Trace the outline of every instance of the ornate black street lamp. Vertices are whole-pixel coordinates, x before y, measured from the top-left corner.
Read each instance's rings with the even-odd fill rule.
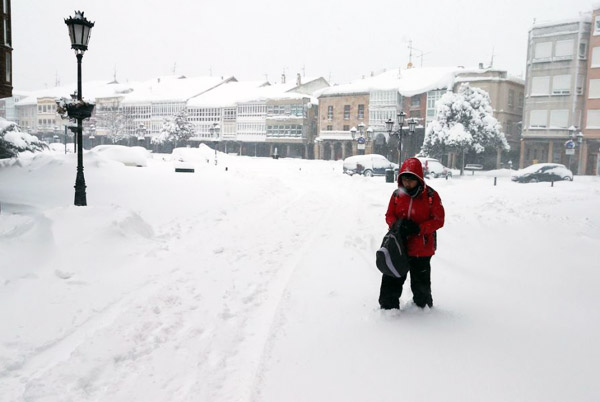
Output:
[[[77,138],[77,173],[75,187],[75,206],[86,206],[86,188],[83,170],[82,123],[84,119],[91,116],[94,105],[83,102],[82,91],[81,67],[83,54],[88,48],[88,44],[90,37],[91,29],[94,25],[94,22],[89,21],[84,17],[84,13],[80,11],[75,11],[75,16],[65,19],[65,23],[68,27],[71,44],[71,48],[75,50],[77,61],[77,72],[78,76],[77,87],[77,102],[67,105],[67,111],[69,118],[77,120],[76,134]]]
[[[215,165],[217,165],[217,146],[220,133],[220,126],[219,124],[215,122],[209,129],[210,135],[214,143],[215,156],[214,161],[215,159]]]
[[[398,163],[401,168],[402,162],[402,152],[403,150],[402,145],[404,134],[403,127],[404,129],[404,121],[407,114],[403,112],[399,112],[397,115],[397,122],[398,130],[393,131],[394,123],[391,118],[385,122],[386,126],[389,136],[393,136],[397,137],[398,141]],[[407,123],[408,130],[408,134],[411,135],[415,132],[415,128],[417,124],[416,119],[409,119]]]
[[[578,150],[579,154],[578,155],[578,159],[577,174],[585,174],[585,170],[583,166],[583,158],[582,160],[583,153],[583,149],[582,145],[584,137],[583,133],[579,132],[576,136],[576,138],[578,146]]]
[[[365,155],[365,151],[366,145],[372,138],[373,129],[370,127],[365,130],[366,125],[362,122],[358,124],[358,130],[354,127],[351,128],[350,131],[353,141],[354,139],[357,143],[358,155]],[[358,131],[358,136],[356,135]]]

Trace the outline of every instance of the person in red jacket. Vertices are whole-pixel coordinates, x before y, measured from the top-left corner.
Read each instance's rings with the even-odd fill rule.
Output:
[[[407,253],[409,258],[409,269],[414,303],[421,308],[433,306],[430,275],[431,271],[430,261],[435,252],[436,244],[436,238],[435,231],[441,228],[444,224],[445,213],[440,197],[436,191],[427,186],[423,178],[423,168],[421,162],[416,158],[409,158],[403,163],[398,176],[398,189],[392,194],[386,214],[386,221],[390,229],[394,229],[406,242]],[[397,278],[383,274],[380,291],[379,302],[382,309],[399,309],[399,301],[406,276]]]

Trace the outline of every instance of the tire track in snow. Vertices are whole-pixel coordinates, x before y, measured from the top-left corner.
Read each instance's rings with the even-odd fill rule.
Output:
[[[364,203],[364,196],[355,194],[344,194],[340,197],[340,188],[336,188],[335,192],[319,193],[322,200],[326,194],[325,204],[329,206],[322,212],[318,226],[314,227],[312,233],[303,243],[290,270],[287,274],[284,286],[279,290],[276,304],[270,314],[267,333],[265,334],[259,358],[256,367],[253,382],[248,395],[244,400],[259,402],[261,398],[261,391],[268,362],[272,358],[271,354],[275,343],[276,337],[285,325],[286,317],[285,318],[286,305],[293,279],[299,272],[307,258],[307,252],[315,248],[314,244],[322,239],[331,237],[331,228],[337,227],[333,222],[340,215],[332,212],[341,209],[355,211]],[[336,203],[340,198],[351,202],[351,206],[346,203],[342,206]],[[361,221],[360,215],[355,214],[356,220]]]

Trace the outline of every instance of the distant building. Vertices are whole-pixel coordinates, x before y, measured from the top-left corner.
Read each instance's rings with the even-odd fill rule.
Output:
[[[593,12],[589,41],[587,61],[588,61],[587,76],[587,80],[585,86],[585,101],[583,123],[583,132],[584,136],[581,148],[581,162],[577,172],[580,174],[600,175],[600,65],[600,9],[595,9]]]
[[[92,117],[84,120],[83,145],[87,148],[100,144],[115,142],[125,145],[139,145],[152,148],[151,138],[160,134],[166,118],[172,117],[183,110],[187,112],[189,121],[194,125],[194,133],[188,145],[197,145],[202,142],[213,144],[223,151],[250,155],[313,158],[313,145],[317,130],[317,99],[310,94],[329,85],[323,78],[309,78],[298,76],[295,83],[271,85],[267,82],[238,82],[235,78],[168,76],[143,82],[120,84],[115,80],[111,82],[83,82],[85,93],[84,100],[94,102],[95,106]],[[14,111],[17,123],[26,131],[47,141],[65,140],[67,120],[63,120],[56,112],[56,101],[61,98],[69,98],[74,88],[65,86],[30,92],[27,96],[8,98],[0,101],[0,112],[8,115],[10,110]],[[219,137],[213,136],[210,129],[219,124]],[[168,151],[169,146],[155,148],[162,151]]]
[[[319,94],[319,131],[315,147],[315,157],[322,159],[341,159],[358,153],[358,143],[352,137],[350,130],[361,122],[372,130],[372,139],[366,144],[365,153],[379,153],[394,161],[398,160],[398,142],[395,137],[389,138],[385,122],[389,119],[396,122],[399,111],[406,113],[406,119],[417,119],[417,126],[414,135],[408,135],[405,121],[403,148],[403,158],[417,154],[423,145],[425,127],[436,118],[437,112],[436,103],[447,91],[457,89],[459,83],[468,82],[489,92],[494,110],[494,115],[499,121],[516,151],[513,156],[515,160],[518,155],[518,124],[521,120],[522,113],[523,81],[509,76],[505,71],[484,68],[474,69],[466,69],[459,67],[413,68],[399,71],[395,69],[348,84],[330,87]],[[489,165],[494,167],[500,164],[499,157],[494,153]],[[446,155],[444,162],[451,165],[457,160],[451,155]]]
[[[566,155],[565,144],[569,139],[571,133],[579,132],[583,126],[582,122],[585,99],[584,93],[587,71],[588,46],[590,39],[590,15],[584,15],[580,18],[551,23],[534,25],[529,32],[524,115],[519,167],[524,167],[533,163],[544,162],[563,163],[576,173],[578,169],[578,156]]]
[[[489,68],[484,68],[480,64],[480,70],[475,73],[460,73],[457,78],[454,90],[456,91],[461,83],[468,82],[472,87],[476,87],[484,90],[489,94],[494,116],[501,125],[507,141],[510,146],[510,151],[503,156],[498,152],[495,161],[488,160],[479,161],[489,167],[494,165],[498,167],[510,161],[516,166],[519,160],[521,143],[521,129],[523,116],[524,100],[524,93],[525,81],[519,78],[509,76],[506,71]],[[492,155],[488,155],[488,159],[495,157]]]
[[[2,19],[2,29],[0,32],[0,98],[12,97],[12,43],[11,20],[11,4],[10,0],[2,0],[0,3],[0,16]]]

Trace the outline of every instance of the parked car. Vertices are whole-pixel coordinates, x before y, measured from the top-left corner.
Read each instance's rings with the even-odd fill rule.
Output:
[[[511,178],[512,181],[523,183],[532,183],[546,181],[544,182],[566,180],[573,181],[573,173],[562,164],[550,163],[539,163],[527,167],[516,172]]]
[[[421,162],[423,167],[423,171],[426,177],[431,176],[435,178],[442,177],[452,177],[452,171],[446,167],[442,165],[440,161],[436,159],[432,158],[422,157],[417,157]]]
[[[369,154],[367,155],[357,155],[346,158],[343,162],[343,173],[351,175],[358,174],[362,174],[365,176],[369,177],[377,175],[385,175],[385,171],[388,169],[398,170],[398,164],[391,162],[384,156],[377,154]]]

